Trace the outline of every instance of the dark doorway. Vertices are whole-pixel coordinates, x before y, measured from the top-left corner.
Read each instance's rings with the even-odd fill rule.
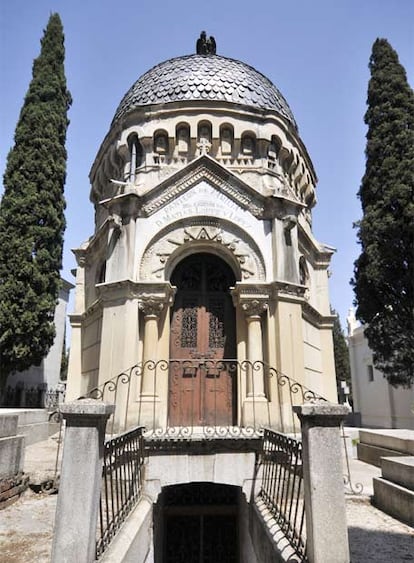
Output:
[[[229,289],[235,285],[235,275],[229,266],[216,255],[201,253],[190,256],[178,264],[171,277],[171,282],[177,289],[171,320],[170,359],[171,357],[169,396],[169,422],[171,426],[204,425],[227,425],[234,424],[236,391],[235,374],[230,362],[222,361],[236,358],[235,313]]]
[[[167,487],[162,494],[162,501],[163,552],[162,563],[239,563],[238,506],[239,491],[236,487],[206,483],[194,483],[190,484]]]

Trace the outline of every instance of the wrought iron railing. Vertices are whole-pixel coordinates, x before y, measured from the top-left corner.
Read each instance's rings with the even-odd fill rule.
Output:
[[[102,486],[100,503],[96,553],[97,557],[101,556],[133,508],[137,503],[141,495],[143,479],[144,449],[143,431],[142,427],[137,428],[106,441],[104,447],[104,460],[102,478]]]
[[[114,433],[135,425],[141,425],[146,427],[146,437],[179,439],[202,438],[208,439],[223,438],[249,438],[262,435],[262,429],[266,426],[277,427],[286,432],[299,433],[300,425],[291,407],[306,402],[326,401],[323,397],[305,386],[261,361],[199,359],[189,359],[149,361],[137,364],[101,385],[90,390],[85,396],[115,403],[115,412],[108,427]]]
[[[259,495],[274,518],[287,539],[302,561],[306,562],[306,537],[302,465],[302,442],[268,429],[265,429],[261,457],[263,475]]]

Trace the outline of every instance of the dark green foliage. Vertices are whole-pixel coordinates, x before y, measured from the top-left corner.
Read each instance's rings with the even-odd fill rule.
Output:
[[[4,179],[5,190],[0,208],[0,387],[10,372],[23,370],[33,365],[38,365],[47,353],[53,341],[55,333],[53,318],[59,290],[65,220],[64,215],[65,202],[63,195],[66,171],[66,157],[65,142],[68,123],[67,112],[71,103],[71,97],[66,85],[64,70],[64,41],[62,24],[58,14],[52,14],[42,39],[40,56],[34,61],[32,79],[20,114],[15,133],[15,143],[9,154]]]
[[[367,325],[365,332],[374,355],[374,364],[393,385],[408,385],[414,381],[414,264],[414,94],[407,81],[405,71],[399,62],[397,54],[385,39],[377,39],[374,44],[370,61],[371,78],[369,84],[365,121],[368,126],[366,152],[366,170],[359,192],[363,213],[363,219],[357,224],[361,253],[355,264],[353,284],[355,291],[357,310],[357,318]]]
[[[336,377],[338,381],[346,381],[349,386],[351,381],[349,355],[348,346],[342,329],[339,317],[335,310],[331,309],[331,314],[336,316],[335,317],[333,328],[333,338],[334,354]]]

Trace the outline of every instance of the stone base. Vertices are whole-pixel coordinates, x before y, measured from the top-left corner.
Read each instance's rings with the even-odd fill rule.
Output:
[[[158,428],[162,423],[159,418],[160,416],[160,398],[156,395],[141,395],[137,409],[137,424],[140,426],[144,426],[146,430],[153,430]]]
[[[269,401],[263,396],[258,397],[247,397],[243,403],[242,416],[242,426],[256,428],[270,426]]]

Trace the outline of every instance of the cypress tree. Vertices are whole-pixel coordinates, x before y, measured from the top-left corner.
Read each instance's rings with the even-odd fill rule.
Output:
[[[358,194],[362,205],[363,217],[357,224],[361,253],[355,264],[353,284],[355,292],[356,316],[366,325],[365,332],[369,345],[373,352],[374,363],[392,385],[410,386],[414,379],[414,318],[413,314],[414,252],[414,94],[407,81],[405,70],[399,62],[397,54],[385,39],[377,39],[374,43],[369,65],[371,76],[369,83],[365,122],[368,126],[366,150],[366,170]]]
[[[333,327],[333,340],[334,354],[335,368],[337,381],[346,381],[350,386],[351,378],[350,369],[349,352],[338,314],[334,309],[331,309],[331,314],[335,316]]]
[[[0,208],[0,385],[4,383],[9,373],[26,369],[32,365],[39,365],[53,342],[55,334],[53,319],[59,290],[65,220],[64,214],[65,204],[63,193],[66,173],[66,155],[65,144],[68,122],[67,113],[72,100],[66,85],[64,69],[64,40],[62,23],[58,14],[52,14],[42,39],[40,54],[33,64],[32,79],[23,104],[15,131],[14,146],[9,152],[4,179],[4,193]]]

